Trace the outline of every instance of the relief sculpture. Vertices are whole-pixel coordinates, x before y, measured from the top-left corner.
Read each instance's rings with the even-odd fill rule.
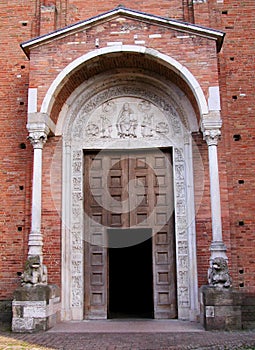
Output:
[[[103,113],[100,117],[101,121],[101,137],[104,138],[111,138],[112,126],[112,121],[111,119],[115,110],[116,107],[114,102],[112,101],[107,101],[107,102],[103,104],[102,109]]]
[[[43,284],[47,284],[47,270],[46,266],[42,264],[39,255],[34,255],[36,256],[29,256],[26,262],[25,266],[24,273],[21,274],[21,285],[24,286],[34,286]]]
[[[232,285],[232,280],[229,274],[228,266],[227,262],[224,258],[220,257],[217,257],[212,260],[211,265],[208,272],[208,281],[210,286],[212,286],[220,288],[230,288]]]
[[[118,134],[120,138],[137,138],[136,131],[138,123],[137,122],[137,118],[134,113],[129,104],[129,103],[125,102],[123,106],[119,115],[116,126],[118,131]]]
[[[77,140],[82,137],[93,140],[98,139],[132,139],[137,138],[150,139],[154,138],[159,139],[173,133],[173,129],[171,118],[151,102],[147,100],[134,97],[128,98],[124,97],[107,100],[89,113],[84,113],[79,116],[74,124],[74,136]],[[176,135],[181,132],[174,131]]]
[[[138,107],[141,112],[142,112],[143,118],[141,125],[141,132],[143,137],[152,137],[153,135],[153,113],[149,112],[151,111],[151,106],[150,102],[146,101],[141,101],[141,102]]]

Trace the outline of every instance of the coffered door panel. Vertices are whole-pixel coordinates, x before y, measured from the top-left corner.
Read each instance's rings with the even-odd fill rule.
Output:
[[[107,223],[107,213],[104,207],[104,203],[106,180],[104,175],[105,161],[104,157],[95,153],[86,153],[84,159],[84,214],[84,235],[85,233],[84,242],[85,264],[84,268],[85,278],[85,318],[90,319],[103,319],[107,317],[107,297],[106,293],[107,271],[107,250],[104,246],[105,235],[104,232],[104,228]]]
[[[158,150],[142,150],[129,152],[111,151],[102,151],[98,153],[85,153],[85,168],[84,185],[85,197],[85,254],[85,318],[107,318],[107,292],[108,288],[107,263],[107,228],[139,228],[152,229],[153,235],[153,284],[154,318],[176,318],[176,303],[175,248],[174,240],[172,166],[170,152]]]

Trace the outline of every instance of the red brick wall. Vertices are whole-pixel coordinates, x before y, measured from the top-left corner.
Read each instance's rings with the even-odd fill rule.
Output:
[[[150,26],[139,35],[141,40],[147,39],[145,45],[154,48],[175,58],[187,66],[200,83],[206,96],[209,86],[217,85],[217,70],[219,70],[223,121],[222,138],[218,146],[222,204],[223,237],[228,250],[231,271],[234,281],[234,286],[244,290],[255,291],[254,228],[255,189],[254,116],[254,68],[255,4],[253,0],[225,0],[221,3],[213,0],[194,4],[194,18],[196,23],[225,31],[226,35],[223,48],[218,57],[219,66],[216,65],[214,43],[208,44],[207,40],[178,39],[166,29]],[[67,45],[68,40],[80,40],[80,34],[74,38],[61,39],[56,47],[54,42],[47,46],[33,50],[30,63],[18,45],[39,34],[44,26],[40,26],[40,8],[35,0],[21,0],[17,6],[17,1],[11,0],[0,3],[0,35],[1,47],[0,94],[1,98],[0,121],[0,132],[2,143],[0,150],[0,180],[1,190],[0,213],[0,299],[9,299],[18,284],[17,272],[22,271],[27,252],[27,242],[30,226],[32,154],[32,148],[26,140],[27,98],[28,84],[39,89],[39,105],[49,86],[60,71],[72,60],[84,53],[95,49],[95,38],[99,36],[101,45],[106,46],[107,41],[114,41],[110,32],[112,23],[107,23],[99,34],[94,27],[86,32],[86,44]],[[49,178],[53,154],[60,141],[57,137],[48,140],[43,152],[44,162],[42,229],[44,236],[44,260],[48,267],[50,283],[60,284],[61,243],[60,232],[61,222],[59,214],[61,203],[60,193],[61,173],[53,171],[53,178]],[[200,285],[206,282],[211,234],[207,146],[200,134],[193,137],[199,148],[205,168],[205,185],[202,202],[198,207],[196,222],[199,281]],[[72,0],[67,1],[55,0],[42,3],[46,5],[56,4],[57,15],[44,23],[50,25],[43,28],[46,31],[82,20],[109,10],[119,5],[119,1],[94,1],[88,6],[84,6],[84,1]],[[181,6],[188,3],[180,0],[167,1],[136,1],[123,2],[126,7],[158,15],[179,19],[192,18],[192,10]],[[114,36],[114,40],[121,40],[125,44],[134,44],[133,32],[121,37]],[[157,30],[161,30],[162,38],[148,41],[148,34]],[[200,169],[195,167],[195,179],[199,179]],[[201,191],[199,182],[195,182],[196,194]],[[241,135],[239,142],[234,140],[233,135]],[[52,180],[55,186],[54,196],[52,192]]]
[[[222,101],[222,117],[223,121],[222,140],[219,146],[220,157],[224,159],[227,172],[225,180],[221,180],[221,185],[228,188],[224,190],[228,200],[226,207],[223,212],[223,222],[225,212],[229,211],[231,217],[227,218],[231,241],[231,249],[227,252],[232,262],[231,271],[235,286],[241,290],[255,291],[254,227],[254,218],[255,198],[253,194],[255,189],[255,155],[254,151],[255,141],[254,135],[255,121],[254,117],[255,110],[254,106],[255,102],[254,76],[255,62],[254,58],[255,50],[254,44],[255,36],[255,2],[251,0],[242,1],[234,0],[225,0],[220,4],[215,0],[208,2],[210,17],[209,26],[223,30],[226,34],[222,51],[219,56],[220,85]],[[240,141],[235,141],[234,135],[241,135]]]
[[[84,6],[84,0],[69,0],[69,8],[67,17],[68,23],[74,23],[85,18],[95,16],[103,12],[111,10],[121,4],[128,8],[136,10],[166,17],[173,18],[181,20],[183,19],[183,0],[171,0],[171,2],[168,0],[160,0],[160,6],[158,1],[124,0],[126,1],[112,0],[107,1],[97,0],[89,3],[89,6]]]
[[[21,1],[18,7],[16,1],[0,1],[0,40],[1,44],[0,57],[1,66],[0,73],[0,95],[1,99],[0,118],[0,134],[1,138],[0,157],[0,186],[1,190],[0,209],[0,299],[7,299],[12,297],[13,290],[18,286],[17,272],[23,271],[23,266],[27,253],[27,237],[30,225],[31,171],[31,147],[27,141],[26,121],[27,117],[27,96],[29,63],[19,46],[20,42],[30,38],[31,32],[31,23],[33,16],[33,1]]]
[[[208,87],[218,85],[218,71],[215,41],[204,38],[184,35],[183,33],[154,25],[147,25],[143,29],[132,30],[128,33],[112,34],[120,29],[122,24],[115,19],[100,26],[100,36],[98,26],[90,28],[84,32],[74,34],[50,43],[44,46],[37,47],[31,50],[30,59],[30,86],[34,87],[38,87],[38,107],[39,109],[44,97],[50,85],[54,80],[62,69],[75,59],[95,49],[95,42],[96,38],[100,38],[100,47],[107,47],[108,42],[121,42],[125,45],[134,45],[134,35],[138,34],[138,40],[144,41],[143,46],[148,46],[170,56],[188,68],[196,78],[200,84],[206,97],[208,97]],[[69,80],[71,88],[67,89],[67,93],[72,92],[80,76],[76,76],[74,81]],[[137,27],[138,22],[130,19],[126,19],[122,22],[130,26]],[[149,34],[162,34],[162,38],[150,39]],[[59,97],[64,101],[68,96],[64,96],[62,91]],[[54,121],[56,116],[53,116]],[[88,71],[87,67],[84,68]]]
[[[61,138],[57,137],[50,137],[43,149],[43,175],[42,210],[42,232],[44,241],[43,254],[44,263],[47,267],[48,271],[48,282],[51,284],[56,284],[60,286],[61,282],[61,203],[61,192],[62,176],[61,172],[62,160],[61,156],[62,148]]]

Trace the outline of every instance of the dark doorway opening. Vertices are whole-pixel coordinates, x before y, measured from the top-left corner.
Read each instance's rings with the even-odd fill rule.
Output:
[[[153,318],[153,282],[152,259],[152,229],[108,229],[109,249],[109,289],[108,318]]]

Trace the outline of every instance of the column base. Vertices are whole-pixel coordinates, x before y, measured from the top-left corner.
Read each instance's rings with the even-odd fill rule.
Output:
[[[200,290],[201,301],[200,308],[201,309],[200,316],[200,321],[201,323],[207,331],[218,330],[224,331],[241,330],[242,328],[242,297],[241,293],[232,289],[225,289],[207,286],[202,286]]]
[[[211,254],[210,260],[212,260],[217,257],[221,257],[225,259],[226,261],[228,260],[227,258],[226,251],[227,249],[225,245],[222,241],[213,241],[211,244],[210,248]]]
[[[37,285],[35,286],[27,286],[19,287],[14,293],[14,299],[12,303],[12,310],[13,314],[12,323],[12,331],[20,333],[31,333],[42,330],[44,331],[53,327],[60,319],[60,311],[61,307],[60,300],[60,289],[54,285]]]

